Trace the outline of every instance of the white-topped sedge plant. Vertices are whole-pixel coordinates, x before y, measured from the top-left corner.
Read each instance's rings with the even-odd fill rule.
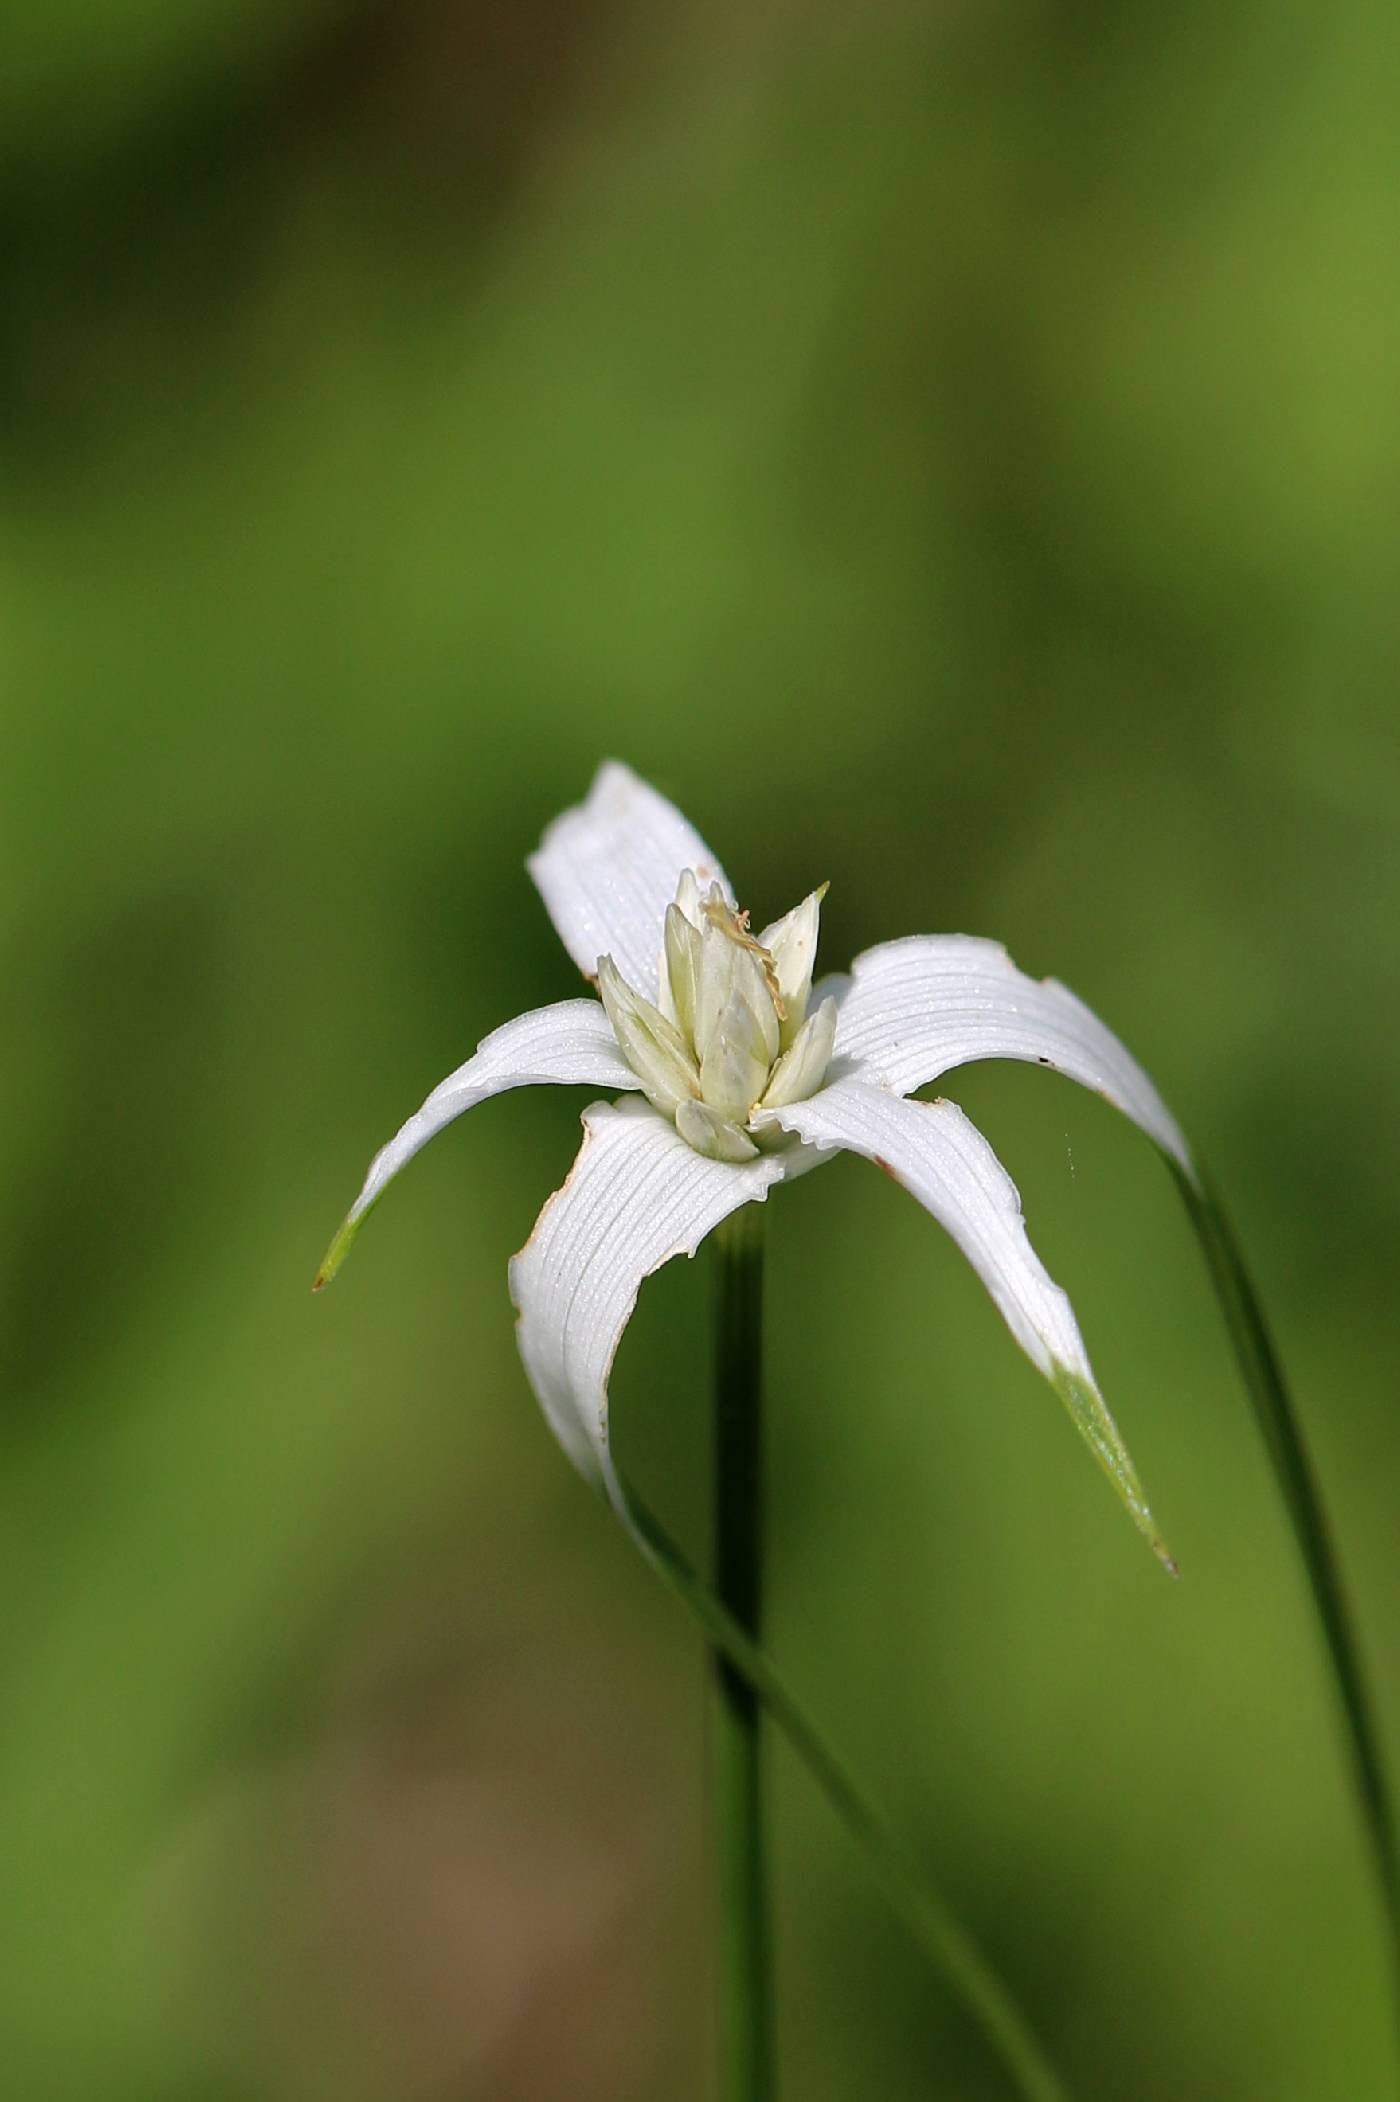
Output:
[[[620,763],[601,767],[586,802],[553,822],[528,865],[563,944],[600,995],[534,1009],[499,1028],[433,1092],[376,1158],[315,1282],[330,1282],[364,1219],[397,1173],[449,1122],[494,1094],[530,1083],[589,1085],[634,1097],[585,1110],[583,1144],[566,1183],[546,1203],[528,1243],[509,1265],[521,1358],[550,1425],[572,1461],[629,1515],[610,1451],[607,1389],[611,1365],[644,1278],[674,1256],[693,1253],[724,1218],[843,1150],[865,1156],[904,1186],[951,1235],[971,1262],[1022,1348],[1055,1389],[1157,1556],[1174,1570],[1126,1447],[1099,1391],[1071,1306],[1030,1248],[1015,1187],[983,1137],[954,1103],[908,1101],[913,1091],[971,1060],[998,1057],[1038,1062],[1093,1088],[1139,1124],[1188,1176],[1195,1174],[1184,1138],[1149,1079],[1115,1036],[1063,985],[1026,977],[995,942],[963,936],[906,937],[865,951],[848,976],[813,982],[823,886],[755,935],[714,854],[679,812]]]
[[[565,948],[599,995],[539,1007],[494,1030],[380,1151],[314,1282],[328,1284],[388,1183],[446,1124],[491,1096],[524,1084],[584,1085],[624,1098],[585,1109],[583,1147],[508,1271],[521,1357],[549,1424],[572,1461],[607,1497],[704,1630],[735,1684],[770,1710],[861,1845],[890,1898],[982,2026],[1026,2102],[1063,2102],[1064,2089],[1004,1987],[903,1847],[868,1807],[757,1641],[756,1584],[747,1611],[699,1576],[616,1470],[609,1439],[608,1380],[643,1279],[717,1230],[723,1243],[720,1374],[757,1411],[759,1241],[744,1235],[737,1215],[841,1150],[867,1157],[917,1198],[964,1251],[1022,1349],[1054,1388],[1158,1559],[1176,1574],[1124,1443],[1100,1393],[1071,1306],[1030,1247],[1016,1189],[984,1138],[954,1103],[908,1098],[966,1062],[1001,1057],[1041,1064],[1096,1091],[1139,1126],[1167,1161],[1197,1233],[1305,1568],[1332,1669],[1400,1978],[1400,1854],[1372,1702],[1307,1446],[1243,1260],[1221,1208],[1154,1085],[1112,1032],[1064,985],[1023,975],[996,942],[958,935],[904,937],[864,951],[847,974],[813,981],[823,886],[756,934],[712,851],[676,809],[623,765],[601,766],[586,801],[551,823],[528,866]],[[756,1707],[728,1724],[740,1782],[721,1812],[721,1844],[740,1902],[726,1901],[726,1992],[740,2007],[722,2062],[727,2102],[761,2102],[769,2093],[765,2006],[767,1991],[757,1813]],[[716,1508],[757,1572],[759,1515],[719,1479]],[[748,1817],[736,1848],[722,1832]]]

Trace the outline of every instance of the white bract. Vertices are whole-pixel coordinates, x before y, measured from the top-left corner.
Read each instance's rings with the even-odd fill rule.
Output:
[[[1070,1303],[1030,1248],[1015,1187],[981,1134],[951,1101],[911,1102],[913,1091],[970,1060],[1001,1056],[1045,1065],[1097,1091],[1131,1118],[1194,1181],[1186,1141],[1147,1077],[1111,1032],[1063,985],[1024,976],[997,943],[965,936],[909,937],[865,951],[847,977],[812,985],[823,887],[755,936],[714,856],[676,809],[622,764],[602,766],[586,802],[553,822],[528,865],[566,949],[602,997],[573,999],[524,1014],[490,1034],[466,1063],[441,1083],[376,1158],[316,1282],[329,1282],[360,1224],[392,1178],[448,1122],[491,1095],[528,1083],[584,1084],[631,1096],[583,1111],[584,1142],[566,1182],[548,1201],[509,1274],[522,1360],[549,1422],[574,1463],[628,1514],[609,1451],[608,1384],[613,1359],[645,1276],[698,1244],[732,1212],[844,1149],[875,1162],[941,1222],[969,1259],[1018,1343],[1057,1391],[1155,1552],[1171,1565],[1126,1448],[1098,1390]]]

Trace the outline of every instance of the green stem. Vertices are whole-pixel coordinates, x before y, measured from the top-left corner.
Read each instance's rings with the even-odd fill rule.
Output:
[[[769,2102],[775,2092],[770,1943],[764,1849],[759,1698],[752,1683],[720,1647],[714,1650],[715,1708],[714,1736],[719,1900],[720,2093],[726,2102]],[[726,1220],[715,1236],[716,1288],[715,1322],[713,1551],[716,1594],[743,1632],[757,1643],[761,1630],[763,1533],[762,1339],[763,1209],[749,1204]]]
[[[890,1904],[980,2029],[1023,2102],[1068,2102],[1067,2093],[1024,2017],[978,1945],[926,1879],[918,1860],[864,1799],[848,1770],[811,1722],[762,1647],[740,1626],[628,1483],[625,1493],[632,1530],[654,1567],[712,1645],[743,1676],[819,1786],[855,1842]]]
[[[1388,1925],[1397,2010],[1400,2014],[1400,1849],[1375,1717],[1359,1646],[1319,1488],[1302,1429],[1238,1245],[1214,1191],[1203,1178],[1198,1185],[1169,1161],[1202,1247],[1253,1409],[1290,1519],[1324,1637]]]

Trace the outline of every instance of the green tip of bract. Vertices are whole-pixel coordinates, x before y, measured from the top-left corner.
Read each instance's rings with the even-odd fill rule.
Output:
[[[1131,1458],[1104,1401],[1092,1384],[1057,1360],[1051,1375],[1051,1382],[1085,1440],[1116,1489],[1131,1518],[1168,1574],[1176,1578],[1180,1570],[1157,1526]]]
[[[351,1215],[342,1224],[329,1247],[313,1282],[312,1290],[318,1292],[333,1280],[347,1255],[357,1232],[361,1219]]]

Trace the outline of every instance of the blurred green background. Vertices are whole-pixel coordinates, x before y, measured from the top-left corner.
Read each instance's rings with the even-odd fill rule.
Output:
[[[658,782],[707,833],[761,920],[828,877],[824,962],[906,930],[986,932],[1074,986],[1141,1054],[1226,1189],[1272,1310],[1334,1510],[1392,1750],[1400,1748],[1394,1402],[1400,756],[1396,717],[1400,54],[1392,8],[1223,5],[617,9],[459,1],[10,0],[0,32],[0,580],[5,1298],[0,2024],[7,2090],[29,2102],[702,2101],[710,2051],[701,1661],[689,1631],[549,1441],[515,1358],[504,1266],[572,1157],[583,1096],[536,1090],[490,1104],[416,1164],[324,1301],[306,1287],[372,1149],[490,1026],[576,988],[521,862],[609,753]],[[1395,2093],[1379,1922],[1311,1620],[1196,1250],[1151,1148],[1095,1099],[1031,1070],[986,1066],[950,1085],[1010,1164],[1184,1569],[1167,1584],[949,1242],[886,1180],[847,1160],[772,1205],[773,1644],[790,1676],[1003,1965],[1083,2101],[1345,2102]],[[996,2102],[1002,2077],[891,1920],[803,1774],[774,1747],[786,2092]],[[619,1446],[676,1525],[704,1538],[704,1260],[647,1287],[614,1386]]]

